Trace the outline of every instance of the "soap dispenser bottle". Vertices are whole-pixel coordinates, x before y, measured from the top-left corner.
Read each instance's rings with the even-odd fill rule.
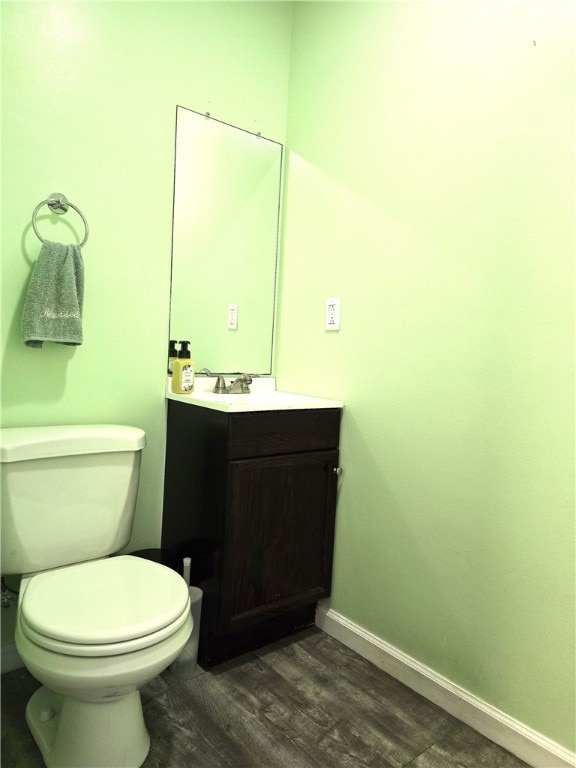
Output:
[[[177,358],[173,361],[172,393],[181,394],[191,394],[194,384],[194,370],[189,349],[190,341],[179,341],[180,347]]]
[[[169,376],[173,376],[173,365],[174,361],[177,357],[176,340],[169,340],[168,361],[167,372]]]

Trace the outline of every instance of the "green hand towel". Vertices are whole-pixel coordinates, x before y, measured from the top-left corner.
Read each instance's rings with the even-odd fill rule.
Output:
[[[42,347],[44,341],[49,341],[69,345],[82,345],[82,313],[84,286],[84,269],[80,247],[76,245],[66,245],[44,241],[30,281],[22,315],[22,338],[25,345],[33,347]]]

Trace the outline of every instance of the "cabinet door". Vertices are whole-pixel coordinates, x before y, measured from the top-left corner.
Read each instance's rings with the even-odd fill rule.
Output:
[[[229,502],[225,532],[220,608],[220,631],[227,631],[317,600],[328,595],[330,590],[336,496],[336,469],[338,465],[338,450],[234,461],[230,462],[228,493]]]

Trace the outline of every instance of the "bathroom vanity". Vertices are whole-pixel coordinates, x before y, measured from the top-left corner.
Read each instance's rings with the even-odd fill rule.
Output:
[[[180,558],[192,557],[191,583],[204,590],[198,661],[206,668],[314,623],[316,601],[330,595],[337,483],[339,472],[338,450],[342,402],[280,393],[265,386],[249,395],[217,395],[196,385],[194,394],[184,396],[168,394],[168,421],[162,547]]]

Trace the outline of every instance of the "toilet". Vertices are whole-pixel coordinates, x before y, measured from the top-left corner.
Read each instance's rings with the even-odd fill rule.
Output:
[[[129,555],[114,555],[128,543],[131,533],[145,433],[138,428],[116,425],[88,425],[0,429],[1,507],[1,574],[22,574],[15,636],[18,653],[30,673],[43,684],[27,703],[26,720],[48,768],[139,768],[148,754],[150,741],[143,717],[139,689],[167,668],[183,649],[192,631],[189,591],[184,578],[164,565]]]

